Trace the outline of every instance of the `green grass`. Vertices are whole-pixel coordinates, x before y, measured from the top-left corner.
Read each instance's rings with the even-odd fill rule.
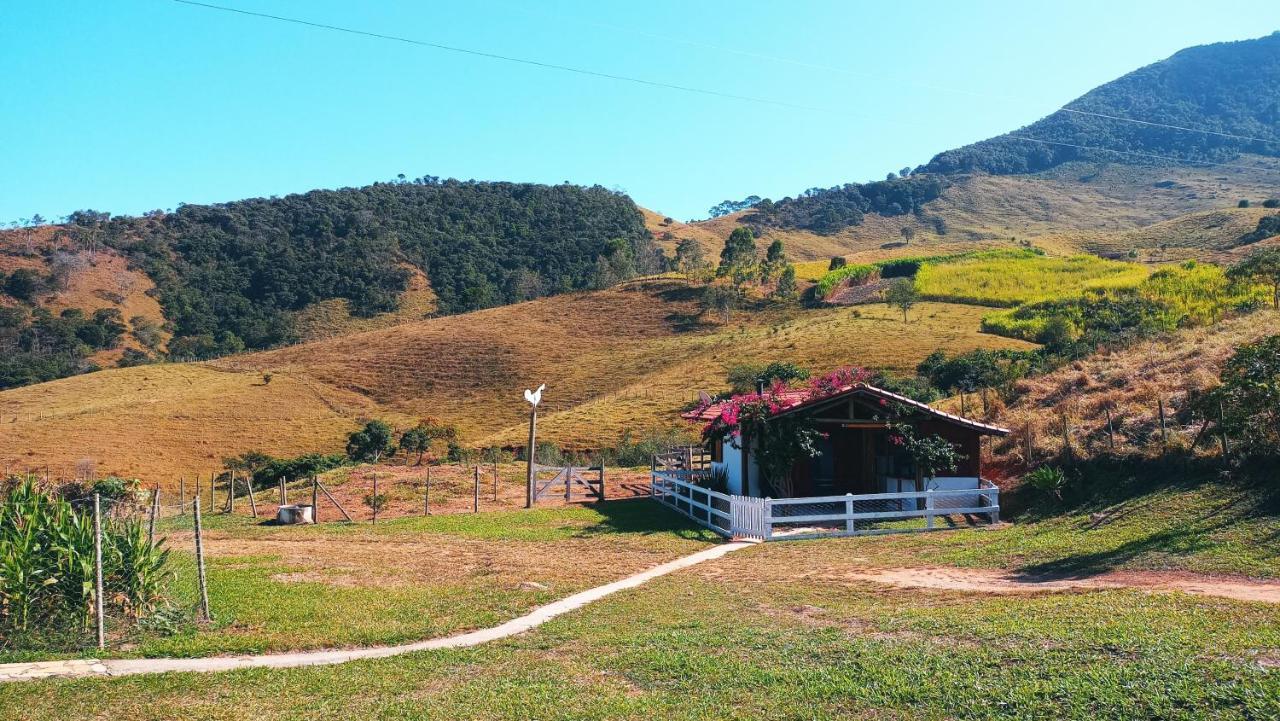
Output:
[[[1138,264],[1107,260],[1093,256],[1049,257],[1030,251],[1014,250],[981,251],[944,262],[925,262],[916,275],[916,287],[924,298],[933,300],[1005,307],[1042,300],[1074,296],[1087,289],[1135,287],[1147,276],[1149,271]]]
[[[280,527],[261,525],[244,516],[206,516],[207,573],[214,623],[201,627],[188,623],[172,636],[138,633],[113,639],[106,656],[194,656],[397,643],[499,624],[555,599],[696,551],[718,537],[663,507],[644,501],[618,501],[605,504],[522,511],[407,518],[370,523]],[[194,609],[198,596],[188,518],[166,520],[160,532],[171,537],[173,581],[169,594],[178,609]],[[25,652],[0,652],[0,661],[21,661],[52,657]],[[545,589],[520,588],[525,580],[543,585]],[[98,656],[95,648],[83,653]]]
[[[0,687],[0,706],[6,718],[311,718],[458,719],[833,719],[856,718],[1259,719],[1280,714],[1280,676],[1257,663],[1280,647],[1280,616],[1270,607],[1173,595],[1148,595],[1122,591],[1006,597],[892,590],[868,585],[802,583],[803,568],[792,568],[791,577],[759,581],[750,570],[789,544],[776,544],[748,550],[610,598],[520,637],[472,650],[431,652],[333,667],[36,683]]]
[[[854,556],[879,566],[954,566],[1000,568],[1035,574],[1093,574],[1111,570],[1171,570],[1280,579],[1280,493],[1257,486],[1207,482],[1151,489],[1125,498],[1066,507],[1052,500],[1039,507],[1037,515],[1024,516],[1000,531],[981,528],[938,533],[796,542],[788,552],[794,563],[820,564]]]

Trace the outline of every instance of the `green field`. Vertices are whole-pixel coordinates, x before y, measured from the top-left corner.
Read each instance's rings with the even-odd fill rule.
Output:
[[[1137,264],[1107,260],[1094,256],[1051,257],[1028,251],[982,251],[947,262],[924,263],[916,276],[916,286],[923,297],[934,300],[994,306],[1012,306],[1041,300],[1061,298],[1076,295],[1087,289],[1134,287],[1147,277],[1149,270]]]
[[[1081,577],[1117,569],[1155,569],[1280,577],[1278,498],[1273,489],[1216,482],[1207,469],[1176,485],[1156,486],[1118,477],[1101,497],[1069,506],[1040,502],[1004,529],[768,544],[750,548],[603,600],[518,637],[469,650],[428,652],[330,667],[0,685],[0,718],[328,718],[525,719],[871,718],[1258,719],[1280,715],[1280,609],[1272,604],[1122,589],[1006,595],[945,590],[902,589],[855,578],[858,571],[906,566],[992,567]],[[322,538],[328,548],[383,542],[381,554],[360,555],[382,575],[405,567],[384,560],[413,537],[447,554],[471,544],[499,543],[526,556],[583,540],[615,549],[646,548],[655,557],[705,547],[706,538],[645,500],[592,508],[415,519],[369,526],[275,529],[218,520],[209,533],[247,543],[272,543],[283,530],[292,545]],[[343,634],[345,643],[362,643],[482,623],[524,606],[483,592],[348,596],[326,584],[303,584],[274,609],[265,608],[279,592],[275,561],[225,558],[214,578],[243,574],[243,587],[221,591],[216,604],[237,621],[205,634],[233,638],[236,626],[260,627],[260,642],[287,628]],[[556,596],[587,580],[562,567]],[[327,565],[335,575],[355,576],[334,549]],[[414,614],[432,615],[452,606],[447,617],[413,628]],[[263,595],[257,603],[234,598],[239,593]]]

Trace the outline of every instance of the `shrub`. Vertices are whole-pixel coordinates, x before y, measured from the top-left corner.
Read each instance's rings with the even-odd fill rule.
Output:
[[[1024,476],[1024,482],[1036,490],[1047,494],[1051,494],[1056,498],[1061,499],[1063,490],[1067,487],[1067,477],[1064,471],[1058,467],[1045,465],[1035,469]]]
[[[847,283],[849,285],[861,285],[874,279],[879,269],[873,265],[857,264],[859,265],[845,265],[824,275],[818,282],[815,289],[816,298],[825,299],[839,285]]]
[[[1280,208],[1280,199],[1274,198],[1269,198],[1262,203],[1262,207],[1270,209],[1275,208]]]
[[[347,446],[347,455],[354,461],[368,461],[376,463],[384,456],[390,456],[395,452],[396,448],[393,442],[392,430],[388,424],[379,420],[368,421],[362,429],[349,435]]]
[[[846,266],[847,262],[846,258],[842,256],[835,256],[831,258],[828,268],[829,271],[837,270]]]

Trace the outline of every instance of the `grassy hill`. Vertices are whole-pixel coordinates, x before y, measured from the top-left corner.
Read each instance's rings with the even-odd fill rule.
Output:
[[[1280,80],[1280,31],[1257,39],[1192,47],[1094,89],[1051,115],[1017,131],[937,155],[924,167],[927,172],[945,173],[981,171],[998,174],[1033,173],[1079,159],[1098,159],[1129,164],[1148,164],[1153,161],[1142,154],[1171,156],[1183,162],[1233,160],[1244,152],[1280,157],[1280,136],[1277,132],[1275,99],[1271,90]],[[1116,118],[1130,118],[1150,123],[1130,123]],[[1079,146],[1120,151],[1116,153],[1087,149]],[[1208,130],[1198,132],[1168,126]]]
[[[680,280],[646,280],[603,291],[562,295],[510,306],[433,319],[205,363],[171,364],[112,370],[0,393],[0,463],[15,469],[52,467],[55,475],[73,476],[77,460],[92,459],[100,473],[120,472],[170,484],[179,475],[213,471],[222,457],[254,448],[276,454],[339,449],[361,418],[382,417],[402,425],[429,414],[458,424],[467,443],[522,445],[527,408],[520,390],[546,382],[540,438],[573,447],[590,448],[613,444],[625,433],[680,424],[674,411],[692,400],[696,391],[722,389],[727,366],[748,359],[790,360],[819,369],[850,364],[907,371],[934,349],[1030,347],[1027,343],[978,333],[983,308],[926,303],[914,310],[910,326],[883,305],[864,308],[857,317],[846,309],[811,310],[768,308],[741,312],[725,325],[698,320],[695,288]]]

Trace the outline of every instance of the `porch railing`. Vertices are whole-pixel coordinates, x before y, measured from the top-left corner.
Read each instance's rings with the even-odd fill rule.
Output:
[[[965,489],[772,499],[723,494],[697,485],[690,471],[654,471],[651,475],[651,494],[654,499],[724,536],[768,540],[865,535],[940,530],[956,526],[955,517],[985,516],[992,524],[999,521],[999,488],[983,479],[975,489]]]

